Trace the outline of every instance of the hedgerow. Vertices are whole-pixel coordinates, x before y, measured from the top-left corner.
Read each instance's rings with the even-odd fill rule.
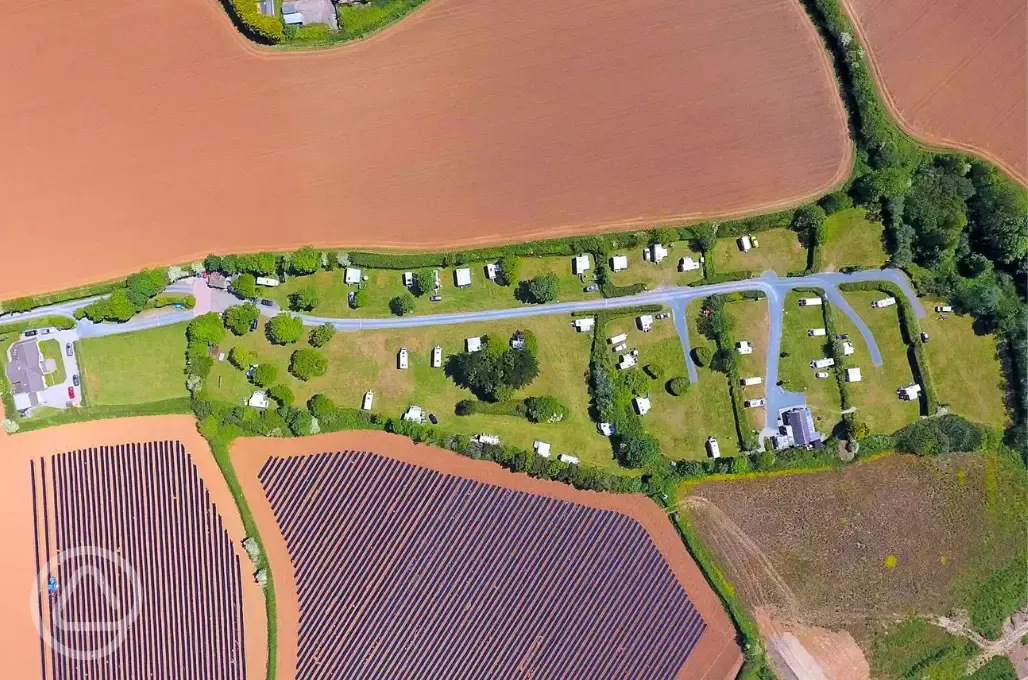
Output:
[[[258,3],[253,0],[222,0],[223,5],[235,24],[245,35],[258,42],[266,44],[275,44],[281,42],[284,38],[284,29],[281,20],[276,16],[267,16],[261,13],[258,8]]]

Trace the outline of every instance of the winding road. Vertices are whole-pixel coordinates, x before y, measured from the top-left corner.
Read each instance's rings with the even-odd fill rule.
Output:
[[[781,278],[769,270],[759,278],[694,287],[676,286],[659,288],[631,296],[527,306],[459,313],[397,317],[343,319],[300,314],[305,325],[331,324],[340,331],[352,331],[409,328],[511,319],[622,308],[645,304],[663,304],[672,309],[675,324],[685,355],[690,381],[697,382],[697,372],[691,358],[685,311],[689,302],[715,294],[760,290],[767,295],[770,314],[770,328],[765,377],[767,408],[767,419],[762,437],[777,431],[777,415],[781,409],[805,403],[804,393],[787,392],[777,385],[785,296],[797,287],[823,289],[826,299],[853,322],[863,337],[874,366],[882,366],[881,353],[869,328],[838,290],[840,283],[868,281],[887,281],[898,285],[908,299],[918,317],[925,317],[925,311],[904,273],[897,269],[863,271],[849,274],[831,272],[799,277]],[[191,293],[197,297],[197,306],[192,310],[163,311],[149,316],[139,317],[122,324],[95,324],[86,319],[77,320],[77,330],[82,338],[106,336],[137,331],[183,322],[208,311],[220,312],[239,301],[231,295],[220,291],[208,291],[202,280],[191,278],[172,283],[165,292],[182,294]],[[0,323],[7,319],[26,320],[51,316],[73,317],[73,311],[98,298],[94,297],[37,308],[28,312],[0,316]]]

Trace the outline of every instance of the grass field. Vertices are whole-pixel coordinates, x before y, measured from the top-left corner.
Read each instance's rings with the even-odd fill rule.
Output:
[[[718,272],[748,269],[758,272],[772,270],[782,276],[791,271],[806,269],[807,251],[802,245],[796,232],[788,229],[773,229],[755,234],[760,246],[744,253],[740,250],[736,238],[728,238],[720,239],[715,247],[713,256]]]
[[[413,403],[438,416],[440,428],[446,432],[471,434],[484,433],[497,434],[505,442],[531,449],[534,439],[550,442],[555,453],[574,453],[583,461],[613,470],[616,466],[608,440],[597,432],[588,411],[587,375],[591,336],[575,332],[567,315],[554,315],[530,319],[397,330],[337,334],[325,351],[330,364],[327,373],[304,384],[286,372],[290,354],[305,343],[280,347],[272,346],[260,332],[237,338],[232,336],[221,345],[224,352],[239,344],[256,350],[261,361],[273,363],[278,369],[278,381],[291,387],[300,405],[316,392],[326,394],[342,406],[359,408],[365,391],[375,391],[374,411],[388,417],[398,417]],[[439,369],[430,368],[431,351],[436,344],[443,346],[444,357],[463,350],[466,337],[487,334],[504,343],[517,329],[533,330],[539,343],[540,376],[527,388],[518,392],[517,397],[554,395],[570,409],[570,418],[556,424],[534,424],[523,418],[490,415],[456,416],[453,411],[458,400],[474,398],[471,393],[458,387]],[[243,373],[226,362],[217,362],[204,388],[213,397],[242,404],[254,389]],[[397,356],[401,347],[409,349],[409,370],[397,369]]]
[[[931,337],[925,348],[931,373],[940,401],[948,406],[951,411],[984,424],[999,427],[1005,426],[1009,418],[1004,401],[1006,386],[997,352],[996,337],[992,334],[978,335],[974,332],[972,316],[968,315],[945,314],[946,319],[934,311],[935,305],[945,302],[925,298],[923,302],[928,312],[926,318],[920,320],[922,330]]]
[[[62,384],[67,378],[67,374],[62,349],[59,341],[55,339],[51,338],[50,339],[42,340],[38,343],[40,353],[43,359],[53,359],[56,365],[55,370],[51,373],[44,375],[44,380],[47,387]]]
[[[688,256],[699,263],[701,255],[690,250],[688,242],[675,242],[669,250],[669,254],[661,263],[657,264],[643,259],[643,249],[639,248],[617,252],[628,256],[629,268],[612,276],[616,285],[625,286],[637,283],[644,283],[650,291],[661,286],[685,285],[702,279],[702,268],[689,272],[678,272],[678,264],[682,258]]]
[[[754,376],[765,377],[769,334],[769,306],[766,300],[745,300],[728,304],[726,308],[736,322],[734,334],[736,342],[748,340],[753,348],[753,352],[747,355],[737,354],[740,377],[749,377]],[[766,424],[766,407],[745,409],[748,423],[751,427],[759,432]],[[742,388],[744,399],[762,398],[766,396],[767,384]]]
[[[779,360],[779,379],[784,382],[783,387],[790,391],[803,392],[821,431],[829,434],[840,419],[841,397],[836,380],[830,371],[827,380],[814,377],[817,370],[810,368],[810,361],[825,357],[826,337],[812,337],[807,334],[810,329],[824,327],[823,309],[815,306],[801,307],[798,302],[800,298],[810,296],[805,293],[790,292],[786,298],[783,320],[781,351],[787,355]],[[857,350],[854,365],[860,365],[863,373],[865,365],[869,364],[866,348],[858,345],[850,322],[844,315],[836,314],[837,332],[848,333]]]
[[[885,264],[887,258],[883,245],[884,227],[881,223],[867,221],[865,208],[851,208],[834,214],[826,220],[827,242],[822,248],[822,270],[827,271],[837,271],[846,266],[862,265],[877,268]]]
[[[368,281],[369,305],[360,309],[350,309],[347,295],[357,287],[343,284],[344,269],[330,272],[320,272],[310,276],[292,277],[279,287],[259,288],[261,296],[274,300],[289,309],[289,295],[308,286],[315,286],[321,301],[312,313],[323,316],[346,318],[391,316],[389,300],[407,291],[402,282],[402,270],[362,270]],[[483,264],[468,265],[472,272],[472,286],[461,289],[455,287],[454,274],[455,268],[439,268],[442,301],[430,302],[431,293],[417,299],[415,314],[436,314],[520,306],[524,304],[515,298],[517,286],[502,286],[488,279]],[[556,273],[560,282],[559,300],[568,301],[601,296],[597,293],[584,293],[585,284],[571,273],[571,259],[563,257],[523,258],[518,275],[520,280],[526,280],[543,273]],[[586,279],[590,284],[596,269],[592,268],[587,273]]]
[[[877,367],[872,366],[860,335],[850,332],[850,338],[854,343],[857,353],[850,358],[853,364],[861,368],[862,382],[849,384],[851,400],[857,409],[856,418],[867,423],[873,433],[891,433],[916,420],[920,414],[918,401],[902,401],[895,395],[898,388],[913,382],[906,346],[903,342],[899,325],[898,306],[881,309],[871,309],[871,302],[886,296],[879,291],[855,291],[844,293],[845,297],[869,327],[882,354],[883,366]],[[844,315],[836,314],[837,320]]]
[[[126,334],[79,340],[78,360],[82,369],[83,386],[91,407],[139,404],[189,396],[184,384],[185,345],[185,324],[181,323]]]

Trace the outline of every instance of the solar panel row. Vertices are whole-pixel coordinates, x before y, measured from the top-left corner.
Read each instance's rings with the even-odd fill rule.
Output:
[[[269,459],[258,474],[294,563],[300,610],[298,680],[423,678],[573,680],[671,680],[679,671],[707,625],[641,525],[619,513],[465,479],[370,453],[348,452]]]

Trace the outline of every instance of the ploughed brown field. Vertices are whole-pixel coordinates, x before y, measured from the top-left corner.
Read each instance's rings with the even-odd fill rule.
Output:
[[[0,102],[0,215],[7,257],[0,273],[0,299],[124,274],[145,265],[180,262],[213,252],[284,248],[311,242],[324,245],[435,248],[637,226],[667,220],[758,211],[803,200],[844,179],[852,156],[842,105],[822,44],[795,0],[598,0],[591,2],[436,0],[372,39],[329,52],[269,52],[245,42],[214,0],[179,0],[175,2],[101,3],[35,2],[12,4],[0,30],[7,76]]]
[[[1028,14],[1024,0],[843,0],[869,53],[890,109],[908,131],[929,143],[965,150],[990,158],[1023,184],[1028,183]]]

